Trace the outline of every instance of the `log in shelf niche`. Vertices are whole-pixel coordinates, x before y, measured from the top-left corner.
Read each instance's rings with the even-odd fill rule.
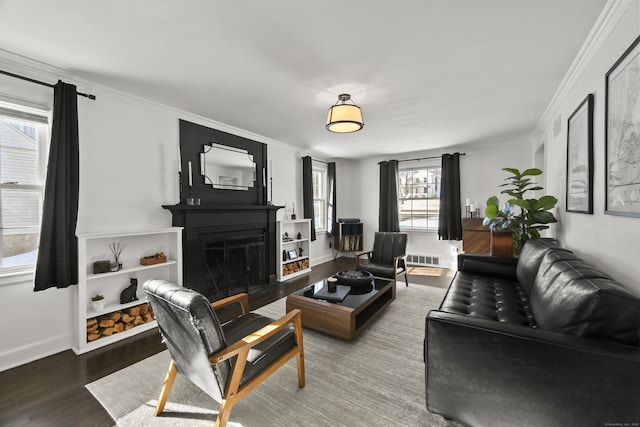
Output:
[[[115,311],[102,315],[87,319],[86,323],[87,341],[89,342],[118,333],[127,331],[139,325],[142,325],[154,321],[154,317],[152,309],[146,302],[135,306]]]

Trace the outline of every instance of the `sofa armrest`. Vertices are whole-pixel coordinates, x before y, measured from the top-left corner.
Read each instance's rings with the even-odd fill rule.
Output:
[[[481,254],[460,254],[458,257],[458,271],[463,271],[472,274],[477,274],[487,276],[493,276],[506,279],[517,280],[516,276],[517,258],[493,256]]]
[[[425,346],[427,408],[431,411],[471,425],[593,426],[640,421],[640,408],[635,398],[640,390],[640,348],[602,340],[597,340],[556,333],[432,310],[427,316]]]

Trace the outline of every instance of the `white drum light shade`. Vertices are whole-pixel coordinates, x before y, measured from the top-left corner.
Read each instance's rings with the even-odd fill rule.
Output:
[[[361,109],[353,103],[349,104],[345,103],[350,100],[350,94],[341,94],[336,104],[329,109],[327,119],[326,129],[332,132],[341,133],[348,133],[358,131],[363,128],[364,124]]]

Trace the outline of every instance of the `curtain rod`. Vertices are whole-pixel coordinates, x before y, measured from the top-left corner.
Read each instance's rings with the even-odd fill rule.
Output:
[[[410,159],[398,160],[399,163],[404,162],[413,161],[417,161],[431,159],[439,159],[443,156],[429,156],[431,157],[426,157]],[[464,156],[467,154],[465,153],[460,153],[459,152],[460,156]],[[382,163],[383,162],[378,162],[378,164]]]
[[[310,156],[303,156],[303,158],[306,157],[310,157],[313,162],[318,162],[326,164],[328,164],[332,162],[328,162],[320,160],[315,159]]]
[[[439,159],[443,156],[432,156],[428,157],[425,157],[412,159],[398,160],[398,162],[417,161],[421,160],[434,159]],[[460,156],[464,156],[467,154],[465,153],[460,153],[459,152]]]
[[[55,85],[44,82],[26,77],[16,74],[12,73],[2,70],[0,70],[0,74],[4,74],[5,75],[23,80],[52,88],[55,87],[53,86]],[[85,97],[95,101],[96,97],[97,96],[90,94],[86,94],[81,92],[77,92],[77,95]]]

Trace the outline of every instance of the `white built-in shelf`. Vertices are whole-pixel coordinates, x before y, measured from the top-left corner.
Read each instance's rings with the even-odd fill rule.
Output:
[[[122,269],[118,271],[95,274],[91,273],[87,274],[86,281],[105,278],[103,277],[107,275],[113,276],[118,275],[129,275],[132,273],[139,271],[156,269],[156,268],[174,265],[178,264],[176,260],[169,260],[166,262],[157,264],[149,265],[143,265],[128,267]]]
[[[181,285],[182,281],[182,227],[171,227],[167,228],[136,231],[116,232],[84,233],[78,234],[78,258],[79,278],[74,294],[74,307],[76,323],[74,334],[73,350],[78,355],[130,337],[158,326],[155,320],[135,326],[128,330],[101,337],[93,341],[87,340],[87,324],[88,320],[146,303],[142,286],[148,280],[154,278],[163,279]],[[97,261],[115,261],[108,245],[117,242],[126,244],[119,261],[124,265],[119,271],[93,274],[93,264]],[[129,286],[131,278],[136,278],[138,282],[136,293],[137,300],[120,305],[120,295],[123,289]],[[140,265],[140,259],[161,252],[167,256],[167,262],[149,265]],[[105,308],[96,312],[92,308],[91,299],[96,293],[104,296]]]
[[[286,280],[306,274],[311,271],[309,254],[310,246],[310,219],[301,219],[297,220],[285,220],[277,222],[276,227],[277,233],[277,248],[276,255],[278,258],[277,267],[278,265],[277,278],[280,281]],[[289,251],[294,251],[298,254],[295,258],[289,259],[287,255]],[[283,240],[283,237],[286,232],[291,240]],[[300,256],[298,250],[300,247],[304,255]],[[297,238],[298,234],[303,237]]]

